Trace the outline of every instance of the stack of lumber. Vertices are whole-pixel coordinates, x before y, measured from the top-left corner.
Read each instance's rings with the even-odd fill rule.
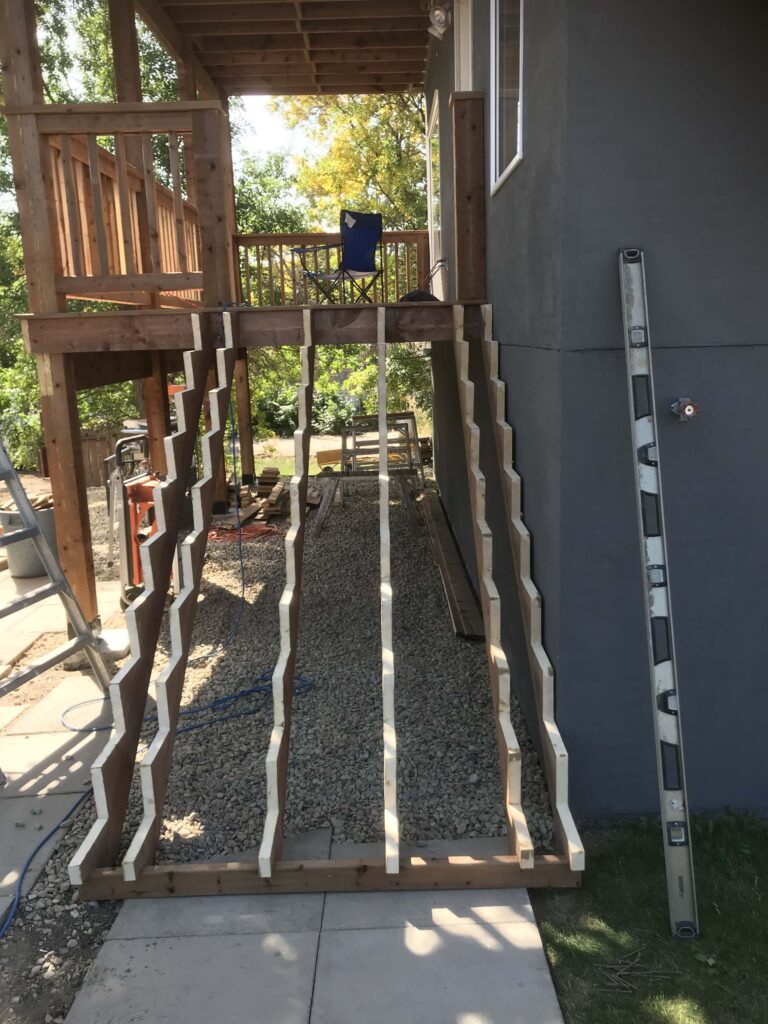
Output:
[[[265,467],[257,481],[256,486],[256,493],[258,498],[268,498],[276,484],[280,481],[280,472],[278,468],[274,467]]]
[[[41,510],[53,508],[53,502],[52,493],[48,492],[34,497],[30,497],[30,501],[34,510]],[[0,511],[5,512],[16,512],[16,506],[14,500],[9,500],[0,506]]]
[[[234,479],[230,478],[228,485],[228,489],[230,497],[230,504],[238,504],[241,509],[246,508],[254,503],[254,497],[250,486],[246,484],[240,484],[236,486]]]

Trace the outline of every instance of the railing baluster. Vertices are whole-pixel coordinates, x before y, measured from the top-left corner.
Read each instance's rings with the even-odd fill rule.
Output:
[[[284,249],[282,243],[278,247],[278,256],[280,264],[281,299],[283,305],[286,305],[286,273],[285,266]]]
[[[411,274],[411,249],[412,245],[410,241],[404,242],[405,256],[406,293],[412,291]]]
[[[275,305],[274,282],[274,273],[273,264],[274,250],[272,245],[268,245],[266,248],[266,253],[268,272],[269,300],[268,305]]]
[[[170,164],[172,183],[176,247],[178,262],[178,271],[187,272],[187,258],[186,241],[184,233],[184,212],[180,170],[179,149],[179,138],[177,133],[172,132],[168,134]]]
[[[147,134],[141,134],[144,184],[151,259],[151,272],[158,272],[162,270],[160,257],[154,171],[153,172],[154,160],[152,142],[152,136]]]
[[[246,246],[244,249],[244,261],[245,283],[245,290],[244,301],[250,305],[252,305],[250,264],[250,247]]]
[[[126,273],[131,276],[137,272],[135,256],[131,195],[128,180],[128,175],[125,139],[123,135],[115,135],[118,195],[120,210],[120,218],[122,230],[122,248],[124,255]]]
[[[82,251],[82,237],[76,186],[73,170],[69,135],[60,135],[61,156],[70,243],[72,273],[75,277],[83,274]]]
[[[256,247],[257,277],[257,305],[263,305],[262,299],[263,289],[262,246],[258,245]]]
[[[103,275],[109,275],[109,267],[104,219],[102,189],[97,136],[91,134],[87,136],[87,145],[95,230],[99,263],[99,273]]]

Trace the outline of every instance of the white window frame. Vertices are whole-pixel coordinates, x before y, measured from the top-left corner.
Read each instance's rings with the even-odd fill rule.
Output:
[[[473,91],[473,57],[472,0],[455,0],[454,11],[454,79],[456,91]]]
[[[432,159],[432,140],[437,127],[438,148],[440,146],[439,127],[439,91],[435,90],[426,125],[427,192],[428,229],[430,260],[430,270],[442,256],[442,223],[434,225],[433,214],[433,183],[434,169]],[[438,298],[442,299],[445,291],[445,283],[443,275],[444,267],[440,267],[432,283]],[[440,215],[442,221],[443,207],[443,196],[441,188],[440,193]],[[439,176],[441,168],[439,164],[437,170]]]
[[[499,169],[498,130],[499,118],[498,99],[498,45],[499,41],[498,24],[498,9],[500,0],[490,0],[491,8],[491,35],[490,44],[491,66],[490,156],[490,194],[494,195],[522,162],[523,156],[524,86],[524,64],[525,0],[520,0],[519,92],[519,102],[517,132],[517,153],[511,162],[503,169]]]

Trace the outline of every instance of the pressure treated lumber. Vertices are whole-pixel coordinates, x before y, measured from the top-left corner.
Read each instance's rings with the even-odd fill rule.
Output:
[[[522,870],[516,856],[506,855],[480,860],[458,854],[446,858],[402,857],[398,874],[387,873],[384,859],[280,861],[269,878],[262,877],[254,862],[192,863],[144,868],[135,884],[126,882],[120,869],[97,869],[77,892],[80,900],[124,899],[134,897],[159,897],[274,893],[447,890],[458,889],[578,887],[581,879],[580,873],[571,871],[567,859],[550,855],[538,856],[530,869]]]
[[[568,754],[555,720],[554,707],[554,668],[544,649],[542,631],[542,601],[531,575],[531,537],[522,517],[522,480],[514,468],[514,433],[506,418],[506,386],[499,376],[499,343],[492,338],[492,309],[487,305],[482,308],[484,332],[482,347],[489,402],[494,430],[494,444],[498,460],[510,543],[513,557],[529,661],[531,669],[543,759],[558,840],[574,871],[582,871],[584,866],[584,849],[568,803]]]
[[[145,583],[144,593],[126,609],[125,617],[130,643],[130,658],[112,681],[110,694],[115,726],[107,744],[94,763],[91,771],[97,819],[69,865],[69,874],[73,884],[80,885],[93,868],[113,864],[119,848],[149,685],[176,545],[181,511],[197,437],[207,372],[213,357],[209,331],[201,332],[199,317],[192,324],[195,341],[194,351],[185,353],[186,388],[174,396],[177,413],[177,431],[165,440],[168,475],[166,481],[152,490],[158,531],[141,545],[140,553]]]
[[[397,802],[397,747],[395,713],[395,671],[393,633],[393,598],[391,576],[391,544],[389,514],[389,498],[390,490],[386,366],[385,314],[383,307],[377,307],[378,342],[377,347],[378,373],[378,426],[380,574],[381,684],[382,688],[384,823],[386,873],[395,875],[399,870],[399,820]]]
[[[506,817],[511,843],[523,869],[530,869],[534,862],[533,846],[521,802],[521,752],[511,719],[511,689],[509,665],[501,643],[500,599],[493,577],[493,545],[492,534],[485,517],[485,479],[480,469],[480,431],[474,419],[474,386],[469,377],[469,345],[464,335],[464,311],[462,306],[454,306],[454,346],[474,539],[491,686],[501,762]]]
[[[484,633],[482,615],[465,567],[458,550],[456,542],[449,525],[439,496],[434,490],[426,489],[422,496],[421,503],[431,540],[435,561],[439,570],[454,630],[457,635],[472,640],[484,640]]]
[[[44,352],[92,352],[161,349],[192,349],[193,342],[189,315],[175,310],[125,310],[117,312],[79,314],[61,313],[21,317],[22,331],[28,351],[36,354]],[[412,342],[453,343],[452,305],[445,303],[384,304],[387,343]],[[240,346],[248,348],[253,347],[290,345],[300,347],[303,342],[303,307],[279,307],[241,308],[232,311],[239,318]],[[376,305],[313,307],[314,344],[377,344]],[[467,322],[467,341],[479,341],[481,337],[479,323]],[[206,304],[199,312],[211,311],[218,301]]]
[[[272,677],[273,727],[266,759],[267,811],[258,859],[260,872],[264,878],[270,877],[282,851],[291,721],[301,588],[303,555],[306,526],[306,498],[307,494],[315,354],[313,335],[312,311],[303,309],[304,343],[301,349],[301,382],[298,392],[298,427],[294,434],[295,468],[290,486],[291,524],[285,540],[286,562],[286,582],[279,606],[280,636],[280,652]]]
[[[193,528],[181,544],[182,576],[184,586],[170,608],[169,617],[171,645],[169,661],[155,681],[158,728],[139,769],[144,810],[142,820],[123,861],[123,869],[126,879],[135,881],[141,869],[153,860],[162,824],[162,815],[170,772],[184,680],[191,644],[213,505],[215,483],[223,458],[223,442],[232,382],[235,352],[231,314],[224,313],[224,346],[216,350],[217,388],[210,393],[211,428],[201,439],[203,476],[191,489]],[[204,326],[197,316],[201,333]]]

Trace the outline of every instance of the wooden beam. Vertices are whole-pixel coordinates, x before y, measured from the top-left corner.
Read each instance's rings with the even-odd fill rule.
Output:
[[[265,764],[267,784],[267,810],[258,858],[260,874],[267,879],[282,855],[295,666],[298,643],[298,630],[306,520],[306,499],[308,486],[309,456],[314,380],[315,351],[312,327],[312,312],[306,308],[303,312],[303,344],[301,350],[301,380],[298,392],[298,427],[294,434],[295,470],[290,484],[291,524],[285,540],[286,562],[286,581],[279,607],[280,633],[280,652],[272,677],[273,727]]]
[[[569,760],[565,746],[555,720],[554,669],[543,645],[541,596],[532,578],[531,565],[531,536],[522,519],[522,482],[514,467],[514,435],[506,417],[506,387],[499,375],[499,343],[492,338],[491,306],[484,306],[483,311],[484,335],[482,346],[488,396],[494,430],[494,444],[502,487],[510,546],[512,552],[529,662],[531,670],[542,754],[559,845],[568,858],[572,869],[577,872],[584,869],[584,849],[568,803]]]
[[[247,2],[219,3],[209,3],[195,4],[166,4],[165,8],[173,23],[183,30],[192,30],[197,23],[209,21],[218,22],[242,21],[261,22],[284,20],[289,16],[285,13],[295,5],[289,2],[256,4]],[[385,6],[373,0],[359,0],[353,3],[343,0],[336,2],[327,2],[311,4],[301,3],[302,19],[349,22],[358,19],[381,20],[393,21],[393,19],[419,17],[419,6],[404,0],[388,0]]]
[[[37,354],[45,352],[104,352],[190,349],[194,346],[189,315],[173,310],[125,310],[119,312],[22,316],[20,320],[27,350]],[[385,305],[386,343],[415,342],[453,342],[452,306],[445,303],[430,302]],[[247,347],[291,345],[300,346],[303,338],[303,307],[281,307],[239,308],[233,311],[239,320],[240,346]],[[313,308],[313,328],[315,344],[376,344],[376,306],[325,306]],[[467,318],[466,335],[468,341],[480,340],[482,330]],[[199,312],[213,311],[209,307]]]
[[[250,51],[304,51],[303,37],[295,33],[291,35],[250,34],[237,36],[206,35],[198,39],[200,60],[205,61],[207,52]],[[398,49],[402,47],[419,47],[426,49],[426,35],[412,30],[405,31],[357,32],[344,37],[343,42],[353,51],[359,49]],[[322,50],[338,50],[342,41],[337,32],[314,32],[309,39],[312,53]]]
[[[231,193],[230,144],[227,119],[222,109],[201,111],[194,115],[195,164],[203,287],[203,302],[206,307],[222,307],[237,300],[237,294],[234,269],[233,237],[235,228]]]
[[[148,691],[177,542],[183,500],[196,443],[207,373],[212,357],[209,332],[201,332],[199,322],[195,319],[192,324],[195,341],[194,351],[185,353],[186,388],[174,396],[177,414],[177,431],[166,438],[167,480],[152,491],[159,529],[141,546],[141,559],[145,582],[144,593],[126,609],[125,617],[130,643],[130,657],[114,678],[110,687],[110,696],[115,725],[105,748],[95,761],[91,772],[97,818],[69,865],[70,880],[76,885],[80,885],[94,868],[113,865],[120,846],[140,734],[143,726]]]
[[[508,855],[482,859],[456,855],[441,859],[415,856],[401,858],[398,874],[387,873],[384,858],[348,860],[284,861],[277,863],[270,878],[261,877],[254,862],[193,863],[145,867],[135,883],[127,883],[120,869],[95,870],[77,893],[80,900],[120,900],[133,897],[159,897],[265,893],[450,890],[483,889],[577,887],[582,877],[570,870],[567,860],[549,855],[538,856],[532,868],[522,871],[516,857]]]
[[[211,99],[219,99],[218,90],[193,52],[189,38],[178,29],[158,0],[136,0],[136,9],[142,20],[150,29],[175,60],[191,62],[194,67],[197,87],[204,95]]]
[[[359,66],[386,66],[392,62],[398,62],[426,66],[426,47],[422,44],[417,46],[382,49],[372,49],[358,48],[354,50],[341,49],[309,51],[309,57],[312,62]],[[305,63],[306,58],[303,50],[275,51],[266,50],[257,52],[244,50],[237,50],[220,52],[212,51],[205,54],[206,67],[213,71],[218,67],[239,66],[243,65],[260,70],[286,68]]]
[[[393,598],[391,576],[391,543],[389,517],[389,498],[390,492],[386,365],[385,309],[377,307],[378,415],[379,506],[381,673],[383,732],[383,786],[384,808],[385,862],[386,874],[397,874],[399,870],[399,841],[400,833],[397,798],[397,740],[395,714],[395,669],[392,612]]]
[[[511,721],[511,687],[509,666],[501,642],[500,598],[493,577],[493,539],[485,514],[485,479],[480,469],[480,431],[474,419],[474,386],[469,377],[469,346],[464,333],[464,309],[457,305],[454,309],[455,340],[454,344],[460,406],[463,429],[466,467],[472,516],[473,533],[489,669],[504,790],[504,803],[510,842],[522,868],[531,869],[534,863],[534,850],[521,802],[522,758],[519,744]]]
[[[153,860],[162,825],[165,800],[170,773],[184,681],[191,645],[213,505],[215,485],[223,459],[223,443],[236,349],[234,344],[232,317],[225,313],[225,344],[216,351],[216,387],[210,392],[211,426],[201,440],[203,467],[202,477],[191,488],[193,528],[181,545],[183,587],[171,606],[169,613],[171,647],[169,660],[156,680],[157,732],[143,758],[139,769],[143,801],[143,816],[122,863],[126,880],[135,881],[143,868]],[[198,317],[198,330],[212,329]]]
[[[423,16],[395,18],[381,17],[374,19],[338,19],[334,21],[316,19],[284,17],[276,20],[262,20],[257,17],[247,16],[232,20],[216,19],[189,23],[185,27],[188,34],[195,38],[202,36],[211,38],[256,33],[260,35],[281,36],[292,36],[298,32],[303,34],[332,32],[344,37],[369,32],[413,32],[426,31],[429,24],[428,18]]]
[[[153,134],[167,134],[170,130],[181,134],[192,132],[194,118],[197,112],[196,106],[189,104],[181,105],[175,110],[161,110],[157,104],[145,104],[140,111],[125,110],[133,104],[112,105],[112,110],[87,110],[88,104],[81,104],[75,110],[50,107],[45,111],[35,115],[38,131],[44,135],[57,135],[64,133],[76,135]],[[4,111],[9,118],[20,116],[16,110],[9,107]],[[202,110],[210,109],[206,101],[199,101],[204,104]],[[213,109],[222,109],[218,103]]]
[[[457,301],[484,301],[486,296],[485,170],[484,119],[484,100],[481,93],[454,93],[450,100],[453,117],[454,159],[454,261]]]

